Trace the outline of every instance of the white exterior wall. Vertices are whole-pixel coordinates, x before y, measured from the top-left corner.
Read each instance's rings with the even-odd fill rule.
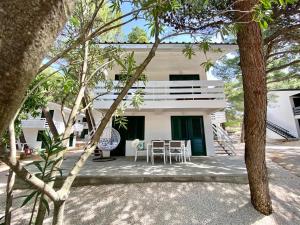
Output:
[[[40,130],[45,130],[45,128],[38,127],[34,128],[30,128],[22,127],[22,128],[26,141],[30,148],[37,149],[41,149],[42,143],[41,141],[37,141],[37,137],[39,129]],[[62,116],[60,112],[60,105],[55,103],[50,102],[48,105],[49,110],[54,110],[53,119],[54,122],[56,127],[59,134],[63,134],[65,127]],[[65,113],[65,117],[68,118],[71,109],[65,108],[64,113]],[[74,137],[73,141],[73,145],[69,147],[75,147],[76,143],[76,138]],[[28,117],[31,119],[40,119],[41,115],[39,116],[34,118],[30,116]]]
[[[267,116],[267,120],[280,126],[287,130],[293,135],[296,137],[299,137],[299,133],[298,128],[296,117],[294,116],[293,109],[294,106],[291,95],[292,96],[300,93],[300,90],[289,90],[285,91],[270,91],[268,95],[269,100],[268,103]],[[267,138],[270,139],[283,139],[281,136],[268,129],[267,130]]]
[[[206,151],[208,156],[214,155],[213,134],[210,115],[205,112],[197,111],[176,111],[170,112],[157,111],[153,112],[134,112],[126,113],[126,116],[145,116],[145,126],[144,135],[146,144],[151,142],[151,140],[161,139],[162,140],[168,140],[172,139],[171,126],[171,116],[203,116],[204,130],[205,135]],[[126,156],[134,156],[135,152],[131,145],[131,141],[127,141],[126,146]],[[189,148],[190,151],[190,145]]]
[[[125,113],[125,116],[145,116],[145,142],[148,143],[152,140],[159,139],[171,139],[171,116],[203,116],[206,150],[207,155],[210,156],[214,155],[213,133],[210,113],[221,110],[225,107],[225,99],[222,105],[212,101],[211,106],[207,105],[210,104],[209,100],[204,100],[206,104],[201,104],[199,100],[197,104],[186,101],[186,104],[190,104],[187,108],[179,107],[180,103],[175,101],[174,104],[170,104],[162,106],[155,107],[144,107],[142,111],[132,109]],[[176,75],[185,74],[199,74],[200,80],[207,80],[207,76],[205,71],[201,64],[207,60],[203,52],[195,48],[196,55],[189,59],[183,55],[182,51],[184,48],[184,44],[160,44],[154,57],[147,67],[144,73],[146,74],[149,81],[169,81],[169,75],[172,74]],[[129,52],[135,51],[135,57],[137,64],[141,63],[146,57],[152,45],[148,44],[149,45],[121,45],[122,48]],[[223,52],[215,51],[211,51],[207,52],[207,58],[214,62],[226,54],[237,49],[237,45],[213,45],[211,49],[221,49]],[[120,67],[115,65],[112,69],[107,71],[107,78],[113,80],[115,79],[115,75],[120,73]],[[126,156],[134,156],[135,151],[131,147],[131,141],[127,141],[126,146]],[[99,103],[94,105],[100,109],[105,109],[108,107],[103,107],[103,104]]]
[[[206,57],[204,53],[195,46],[194,50],[195,54],[190,60],[184,55],[182,51],[186,46],[183,44],[160,44],[155,54],[155,57],[151,61],[144,72],[149,80],[154,80],[158,81],[163,80],[169,80],[169,74],[199,74],[201,80],[207,80],[205,69],[201,65],[201,63],[206,61]],[[130,52],[134,51],[135,57],[137,64],[141,63],[147,56],[152,46],[151,44],[130,44],[126,45],[120,45],[126,51]],[[213,62],[217,60],[222,56],[237,49],[237,45],[211,45],[211,50],[206,53],[208,58]],[[120,66],[114,66],[112,70],[108,71],[108,78],[114,79],[115,74],[118,74],[120,70]],[[219,49],[223,52],[216,51],[215,50]]]

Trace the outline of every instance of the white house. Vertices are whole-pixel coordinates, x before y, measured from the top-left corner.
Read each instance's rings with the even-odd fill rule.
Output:
[[[117,129],[121,135],[121,142],[117,149],[111,152],[111,155],[118,156],[134,156],[134,151],[131,146],[131,141],[137,138],[149,143],[152,140],[169,140],[173,139],[184,140],[191,140],[189,148],[194,156],[207,155],[214,155],[213,131],[212,126],[212,114],[225,108],[226,103],[223,86],[223,82],[218,80],[207,80],[207,75],[204,69],[200,64],[207,60],[204,54],[201,50],[195,48],[196,54],[190,59],[186,58],[182,52],[186,44],[172,43],[166,43],[159,46],[155,56],[148,66],[145,72],[148,80],[145,85],[143,82],[137,82],[123,101],[128,107],[124,115],[128,118],[127,130],[118,127],[114,123],[112,118],[111,125]],[[128,44],[124,43],[120,45],[124,50],[129,52],[134,51],[137,63],[141,63],[147,55],[152,45],[150,44]],[[236,45],[226,44],[214,44],[211,51],[207,52],[207,57],[214,62],[222,56],[236,49]],[[94,104],[95,108],[105,111],[110,107],[119,92],[115,90],[110,93],[97,98]],[[138,87],[143,90],[144,103],[139,109],[133,108],[130,103]],[[108,78],[115,80],[114,84],[118,83],[118,75],[120,72],[120,67],[116,66],[108,72]],[[100,94],[106,92],[104,84],[99,83],[94,92],[95,96]],[[214,116],[214,120],[221,117]],[[214,51],[219,48],[221,51]]]
[[[27,143],[30,148],[37,149],[41,149],[43,148],[43,144],[41,138],[41,133],[45,130],[49,128],[48,124],[42,112],[41,113],[38,117],[35,117],[29,116],[29,118],[21,121],[22,126],[22,130],[24,134],[26,141],[26,145]],[[49,101],[48,105],[49,111],[53,119],[55,125],[59,134],[63,134],[65,127],[62,116],[61,111],[61,106],[58,104]],[[70,137],[69,143],[69,147],[74,147],[76,143],[76,139],[73,133]],[[64,111],[65,115],[68,116],[71,110],[65,106]]]
[[[300,138],[300,89],[283,89],[281,90],[273,90],[269,92],[268,97],[267,123],[267,137],[269,140],[276,139],[281,139]]]
[[[33,149],[43,149],[43,144],[41,138],[41,133],[45,130],[49,129],[48,124],[42,112],[38,115],[40,116],[36,117],[29,116],[29,118],[21,121],[22,129],[24,136],[26,140],[26,144]],[[69,139],[69,147],[71,148],[75,147],[77,142],[81,142],[85,143],[89,132],[87,123],[86,118],[84,113],[79,113],[76,118],[76,123],[72,126],[73,131]],[[63,121],[61,110],[61,105],[57,104],[58,103],[49,102],[47,106],[48,106],[49,111],[52,116],[54,123],[59,134],[63,133],[65,129],[65,125]],[[102,118],[102,114],[97,110],[93,110],[93,115],[95,119],[95,123],[98,124]],[[71,111],[71,108],[64,107],[63,111],[64,113],[65,120],[67,120]]]

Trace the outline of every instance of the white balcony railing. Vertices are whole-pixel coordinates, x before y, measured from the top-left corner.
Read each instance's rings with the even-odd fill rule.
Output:
[[[150,81],[146,82],[146,86],[143,82],[137,82],[129,91],[127,96],[122,100],[128,103],[127,105],[129,108],[133,108],[130,104],[135,95],[135,93],[138,89],[142,90],[144,101],[143,105],[139,108],[152,108],[224,108],[226,104],[225,99],[223,83],[222,81],[193,81]],[[95,108],[103,108],[101,109],[109,108],[118,95],[120,89],[115,89],[115,90],[107,94],[97,98],[94,104]],[[95,89],[95,97],[107,91],[103,83],[99,83]],[[114,87],[118,87],[118,82],[114,80]]]
[[[47,122],[45,118],[38,118],[34,119],[22,120],[21,123],[23,128],[32,128],[45,129],[49,127]]]

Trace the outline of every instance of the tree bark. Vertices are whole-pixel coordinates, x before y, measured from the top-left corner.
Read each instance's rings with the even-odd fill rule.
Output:
[[[64,225],[64,215],[65,201],[58,201],[60,202],[55,202],[54,205],[54,211],[52,225]]]
[[[10,225],[11,223],[12,206],[13,202],[13,188],[15,181],[15,173],[11,170],[9,170],[9,174],[7,182],[6,193],[6,201],[5,218],[5,225]]]
[[[85,113],[86,118],[88,126],[88,128],[90,132],[96,127],[95,120],[93,116],[92,109],[89,105],[87,108],[87,106],[89,103],[88,98],[89,100],[89,97],[87,93],[86,91],[82,102],[84,108],[86,108]]]
[[[27,88],[36,74],[45,55],[56,38],[58,33],[63,27],[73,8],[74,0],[50,0],[46,1],[34,0],[1,0],[0,5],[1,12],[0,15],[0,75],[0,137],[17,111],[25,95]]]
[[[15,181],[15,174],[10,168],[9,172],[8,181],[7,179],[6,196],[6,200],[5,219],[5,225],[10,225],[11,223],[11,215],[13,199],[13,188]],[[16,146],[15,131],[14,124],[15,118],[12,118],[14,119],[10,122],[8,131],[9,133],[10,154],[9,156],[11,161],[14,162],[16,162]]]
[[[42,111],[45,117],[49,127],[51,133],[55,139],[59,137],[59,134],[55,125],[52,117],[49,111],[49,108],[47,107],[43,108],[42,107]]]
[[[245,160],[248,173],[248,177],[251,195],[251,201],[255,209],[263,214],[268,215],[272,213],[272,206],[269,193],[268,176],[266,165],[265,156],[266,130],[267,91],[266,84],[266,68],[264,60],[263,45],[263,41],[261,31],[258,24],[253,19],[253,13],[249,13],[259,1],[257,0],[249,0],[247,1],[236,1],[234,6],[237,11],[236,16],[237,22],[240,22],[237,37],[237,41],[240,52],[240,63],[242,72],[244,93],[244,103],[245,143]]]

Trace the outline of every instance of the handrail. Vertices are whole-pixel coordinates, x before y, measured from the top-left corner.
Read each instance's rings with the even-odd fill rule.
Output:
[[[213,129],[213,130],[218,139],[219,143],[224,150],[226,152],[230,155],[236,155],[235,150],[235,148],[233,144],[233,141],[228,135],[225,131],[224,129],[219,126],[215,124],[212,125]],[[229,149],[229,154],[228,152]]]
[[[123,100],[132,100],[138,88],[145,101],[159,101],[182,100],[225,100],[224,87],[224,83],[221,81],[215,81],[201,80],[199,81],[149,81],[145,83],[143,82],[136,82],[130,90],[129,90],[127,95]],[[123,85],[117,81],[113,81],[113,88],[111,92],[104,95],[98,97],[97,100],[110,101],[114,100],[119,93]],[[95,95],[97,96],[107,92],[107,89],[105,83],[101,82],[95,87]]]
[[[290,138],[294,138],[296,137],[289,132],[289,131],[278,125],[272,122],[268,121],[267,122],[267,128],[273,131],[279,135],[285,138],[286,139]]]

